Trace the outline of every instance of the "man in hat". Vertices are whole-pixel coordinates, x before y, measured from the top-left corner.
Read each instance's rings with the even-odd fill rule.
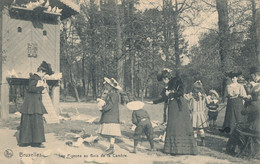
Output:
[[[132,123],[136,125],[134,136],[134,148],[133,153],[136,153],[138,142],[143,132],[144,132],[147,137],[148,141],[149,140],[151,148],[151,152],[152,151],[156,150],[154,148],[153,134],[153,130],[149,115],[143,108],[144,107],[144,103],[139,101],[135,101],[128,103],[127,106],[128,109],[133,111],[132,114]]]

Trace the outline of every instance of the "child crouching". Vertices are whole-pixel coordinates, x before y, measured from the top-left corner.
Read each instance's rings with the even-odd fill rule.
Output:
[[[127,108],[130,110],[133,110],[132,115],[132,123],[136,125],[134,136],[134,148],[133,153],[135,153],[137,152],[137,148],[138,142],[143,132],[144,132],[148,139],[151,147],[151,151],[152,151],[156,150],[154,148],[153,134],[153,130],[149,115],[143,108],[144,104],[143,102],[138,101],[134,101],[127,104]]]

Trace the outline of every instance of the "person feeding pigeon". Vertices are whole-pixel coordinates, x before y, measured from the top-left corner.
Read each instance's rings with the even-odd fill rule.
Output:
[[[105,137],[109,138],[110,142],[110,148],[106,150],[106,154],[113,154],[114,152],[114,147],[115,137],[117,137],[121,136],[120,124],[119,113],[119,101],[120,97],[118,91],[123,89],[119,86],[119,85],[117,81],[113,78],[110,79],[105,77],[104,79],[104,83],[107,91],[108,91],[107,95],[105,98],[104,102],[100,100],[99,101],[99,105],[100,110],[102,113],[100,121],[100,128],[98,129],[98,133]]]
[[[134,148],[133,153],[136,153],[137,149],[138,142],[143,132],[144,132],[147,137],[148,141],[149,140],[151,148],[151,152],[152,151],[156,150],[154,148],[153,134],[153,130],[149,115],[143,108],[144,107],[144,103],[140,101],[134,101],[129,103],[128,102],[127,107],[128,109],[133,111],[132,114],[132,123],[136,125],[134,136]]]

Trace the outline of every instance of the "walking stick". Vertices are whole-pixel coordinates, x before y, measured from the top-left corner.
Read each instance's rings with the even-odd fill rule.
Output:
[[[201,126],[208,121],[209,121],[209,117],[208,119],[198,126],[199,128]],[[225,108],[227,106],[225,105],[219,110],[216,111],[219,112]]]

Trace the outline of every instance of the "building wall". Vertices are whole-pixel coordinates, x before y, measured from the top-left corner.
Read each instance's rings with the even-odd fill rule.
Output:
[[[7,118],[9,113],[9,85],[6,79],[9,70],[9,72],[13,70],[16,72],[19,77],[29,77],[29,73],[36,72],[38,67],[43,60],[51,64],[52,68],[55,72],[60,72],[60,66],[59,62],[60,58],[60,52],[59,48],[60,40],[60,30],[59,23],[46,23],[46,19],[43,24],[41,21],[36,19],[28,20],[15,18],[11,17],[8,10],[4,8],[2,16],[2,22],[0,28],[2,27],[1,34],[2,35],[1,39],[2,52],[6,52],[1,54],[2,59],[0,71],[2,73],[1,77],[1,108],[0,106],[1,114],[1,118]],[[28,45],[32,45],[33,43],[37,49],[36,51],[37,57],[28,57],[29,49]],[[53,100],[56,107],[59,107],[57,106],[59,99],[59,89],[55,88],[53,94],[54,99]],[[18,32],[18,28],[20,28],[22,32]],[[46,32],[46,35],[43,35],[44,31]]]
[[[3,77],[5,77],[7,71],[14,69],[16,73],[21,74],[21,76],[28,76],[30,72],[35,72],[42,61],[44,60],[51,64],[54,71],[58,70],[59,66],[56,65],[57,56],[59,56],[58,52],[56,45],[57,40],[56,37],[58,32],[56,26],[58,25],[50,24],[42,24],[42,28],[37,28],[32,25],[36,22],[16,19],[11,19],[8,15],[4,15],[5,21],[3,25],[3,49],[6,50],[6,55],[5,53],[6,60],[3,66]],[[28,44],[37,44],[37,57],[28,57]],[[18,31],[19,26],[23,30],[19,33]],[[43,34],[46,30],[47,34],[45,37]]]

